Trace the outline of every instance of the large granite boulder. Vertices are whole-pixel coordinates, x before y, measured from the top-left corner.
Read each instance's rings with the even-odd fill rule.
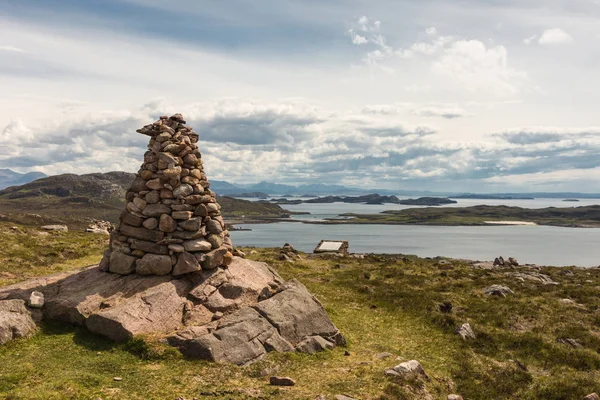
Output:
[[[169,342],[180,349],[182,353],[189,357],[244,365],[260,359],[269,351],[285,352],[294,351],[313,353],[319,350],[331,349],[337,344],[344,344],[343,338],[317,299],[300,283],[296,280],[275,287],[275,293],[253,306],[243,308],[208,326],[201,330],[187,328],[170,337]]]
[[[134,274],[125,276],[102,271],[96,266],[80,271],[27,281],[0,289],[0,304],[9,303],[19,312],[11,311],[10,319],[12,326],[19,320],[24,329],[15,331],[18,336],[26,336],[36,328],[23,301],[34,291],[41,292],[46,300],[42,310],[44,318],[84,326],[90,331],[117,341],[124,341],[134,336],[148,334],[165,337],[169,343],[177,347],[187,356],[219,362],[225,362],[243,365],[256,361],[270,351],[299,351],[311,353],[343,344],[343,338],[317,299],[299,281],[286,282],[265,263],[234,257],[229,266],[189,273],[178,277],[171,274],[145,276]],[[0,306],[0,325],[4,315]]]

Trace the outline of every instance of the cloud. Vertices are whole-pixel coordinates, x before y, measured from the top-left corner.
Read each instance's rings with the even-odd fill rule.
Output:
[[[7,45],[0,45],[0,51],[11,52],[21,53],[25,53],[25,50],[13,46]]]
[[[524,43],[527,45],[529,45],[535,42],[535,41],[538,37],[538,35],[533,35],[523,40],[523,44]]]
[[[348,30],[348,34],[353,44],[358,45],[363,45],[370,44],[375,49],[367,52],[361,60],[364,64],[373,69],[378,69],[387,72],[393,72],[393,69],[383,65],[384,61],[394,56],[394,49],[386,43],[386,37],[378,33],[381,27],[381,22],[376,20],[371,19],[363,15],[354,23],[354,27]],[[368,36],[363,36],[357,33],[356,30],[361,31]]]
[[[509,96],[519,93],[521,85],[529,80],[527,75],[509,66],[508,61],[508,50],[503,46],[488,47],[483,43],[476,40],[460,40],[455,42],[433,63],[432,68],[434,72],[451,80],[469,91],[490,93],[499,96]]]
[[[430,85],[426,85],[412,84],[404,87],[404,90],[408,92],[409,93],[426,93],[431,92],[432,88],[432,86]]]
[[[368,44],[366,43],[370,42],[363,36],[353,31],[355,30],[351,29],[348,32],[352,39],[352,43],[356,45]]]
[[[492,136],[500,138],[512,144],[522,145],[541,144],[546,144],[564,141],[580,141],[585,139],[600,140],[600,127],[576,128],[546,127],[524,127],[501,132],[494,133]]]
[[[408,103],[394,103],[392,104],[370,105],[363,108],[362,111],[365,114],[378,115],[399,115],[406,114],[423,117],[438,117],[448,119],[452,119],[464,117],[470,115],[463,108],[455,104],[433,103],[426,104]]]
[[[445,119],[455,118],[452,113],[466,115],[465,111],[452,104],[422,104],[402,103],[364,107],[362,117],[350,109],[334,111],[301,99],[266,102],[230,98],[211,102],[194,103],[176,107],[166,101],[152,101],[130,112],[109,112],[91,117],[74,117],[70,120],[37,128],[24,121],[15,121],[0,131],[0,139],[19,137],[19,142],[4,140],[7,145],[0,158],[0,167],[42,171],[51,174],[70,172],[80,173],[115,170],[136,171],[140,164],[148,138],[135,133],[135,129],[155,119],[160,115],[181,110],[200,136],[200,145],[209,178],[239,182],[253,182],[263,180],[300,184],[314,182],[371,185],[396,189],[409,184],[421,189],[440,189],[444,184],[456,191],[469,185],[518,181],[521,175],[539,174],[546,177],[564,170],[584,170],[600,168],[600,128],[529,127],[497,132],[491,135],[492,141],[461,142],[444,140],[434,126],[403,123],[391,123],[389,119],[395,112],[436,116]]]
[[[6,136],[0,158],[1,165],[25,170],[38,167],[49,173],[121,169],[137,171],[146,141],[133,131],[164,113],[183,112],[201,136],[202,150],[210,177],[237,181],[266,179],[301,183],[317,179],[327,182],[350,182],[362,186],[375,183],[395,187],[406,184],[431,188],[483,185],[493,177],[503,177],[503,182],[518,181],[523,174],[539,180],[562,171],[590,171],[599,149],[595,133],[584,126],[596,124],[598,61],[592,50],[597,44],[597,23],[591,6],[562,0],[547,8],[538,0],[526,2],[468,0],[444,3],[427,1],[318,2],[265,0],[265,8],[240,0],[200,4],[192,0],[113,0],[108,8],[95,2],[65,1],[58,12],[52,1],[32,0],[0,3],[0,110],[0,133]],[[524,50],[522,38],[537,46],[551,38],[543,29],[562,26],[577,43],[556,63],[556,52]],[[360,167],[347,174],[335,164]],[[529,126],[510,133],[507,127]],[[160,96],[165,101],[142,103]],[[178,21],[172,24],[159,24],[155,21]],[[548,126],[565,127],[565,133]],[[316,173],[321,167],[332,172]]]
[[[296,115],[286,113],[282,114],[272,110],[252,114],[236,113],[221,114],[204,119],[190,120],[202,134],[202,140],[219,143],[224,142],[245,145],[291,145],[298,140],[302,141],[311,135],[310,127],[322,121],[310,116]]]
[[[489,46],[478,40],[466,40],[450,35],[438,35],[437,28],[428,28],[425,33],[429,36],[427,41],[418,41],[405,48],[395,48],[389,44],[386,37],[381,33],[372,34],[365,42],[361,40],[359,44],[370,44],[376,48],[367,52],[362,59],[363,63],[371,68],[393,73],[407,66],[401,63],[424,62],[429,63],[431,73],[443,77],[445,84],[452,86],[456,90],[479,93],[485,93],[500,97],[513,96],[521,92],[522,88],[531,86],[527,74],[514,68],[509,65],[507,48],[501,45]],[[355,43],[355,35],[351,29],[351,36]],[[378,25],[378,31],[382,25]]]
[[[572,36],[563,30],[559,28],[555,28],[551,29],[548,29],[543,32],[537,42],[541,45],[548,45],[567,44],[573,42]]]
[[[381,26],[381,22],[379,20],[375,20],[366,16],[361,16],[357,21],[358,27],[361,31],[366,32],[372,32],[377,31],[379,30]]]

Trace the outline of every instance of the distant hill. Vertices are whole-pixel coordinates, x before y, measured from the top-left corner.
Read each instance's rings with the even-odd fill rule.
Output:
[[[7,187],[14,186],[22,185],[47,176],[46,174],[39,172],[31,172],[23,174],[13,171],[9,169],[0,169],[0,189],[3,189]]]
[[[116,172],[84,174],[84,175],[69,174],[57,175],[40,179],[18,186],[10,187],[0,191],[0,198],[10,200],[37,197],[56,197],[60,198],[77,197],[88,197],[92,199],[109,201],[124,198],[126,189],[131,183],[135,177],[135,174],[117,171]]]
[[[230,183],[225,181],[217,181],[219,180],[211,181],[211,189],[219,195],[228,195],[245,192],[246,189],[236,185]]]
[[[118,171],[113,172],[86,174],[82,175],[66,174],[43,178],[29,183],[0,190],[0,220],[15,221],[30,224],[63,223],[76,227],[86,226],[90,218],[102,219],[116,223],[124,206],[126,191],[135,177],[135,174]],[[253,216],[286,217],[290,213],[276,204],[249,201],[224,197],[218,197],[224,217]],[[226,188],[231,184],[217,181],[217,187]]]

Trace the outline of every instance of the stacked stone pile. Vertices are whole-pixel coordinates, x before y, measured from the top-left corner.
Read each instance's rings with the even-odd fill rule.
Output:
[[[124,275],[135,273],[142,275],[179,275],[226,266],[232,262],[232,243],[220,212],[220,207],[204,171],[200,152],[197,146],[198,134],[188,127],[181,113],[169,117],[163,116],[157,121],[136,131],[151,137],[144,158],[144,162],[126,195],[127,205],[120,217],[120,227],[111,233],[110,248],[106,251],[100,266],[102,270]]]

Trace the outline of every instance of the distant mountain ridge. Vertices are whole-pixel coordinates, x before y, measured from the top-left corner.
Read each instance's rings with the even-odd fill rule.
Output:
[[[23,174],[13,171],[9,169],[0,169],[0,190],[12,186],[16,186],[25,184],[47,176],[46,174],[39,172],[31,172]]]
[[[537,198],[569,198],[592,199],[600,199],[600,193],[558,192],[526,192],[486,193],[452,192],[421,190],[395,190],[371,188],[357,188],[338,185],[315,184],[294,186],[263,181],[255,184],[240,184],[223,181],[213,181],[210,188],[220,195],[231,195],[250,192],[260,192],[270,195],[289,195],[301,197],[307,194],[311,197],[343,195],[344,196],[358,196],[376,193],[382,195],[414,196],[421,197],[441,197],[470,199],[485,199],[518,200]]]
[[[376,193],[383,196],[387,195],[427,197],[443,197],[456,198],[517,200],[535,198],[561,198],[600,199],[600,193],[556,192],[546,192],[520,193],[516,192],[494,193],[450,192],[422,190],[394,190],[384,189],[347,187],[342,185],[308,184],[296,186],[263,181],[256,183],[244,184],[232,183],[227,181],[211,180],[211,189],[219,195],[224,196],[236,195],[248,193],[264,193],[270,196],[275,195],[289,197],[358,196]],[[0,190],[10,186],[20,186],[44,178],[53,178],[39,172],[33,172],[26,174],[21,174],[8,169],[0,169]],[[127,182],[134,174],[118,171],[107,173],[110,174],[123,174],[124,179],[120,183],[126,186]],[[104,174],[96,173],[80,175],[66,174],[56,176],[66,177],[70,176],[97,177]],[[115,180],[122,180],[115,175],[108,180]]]

